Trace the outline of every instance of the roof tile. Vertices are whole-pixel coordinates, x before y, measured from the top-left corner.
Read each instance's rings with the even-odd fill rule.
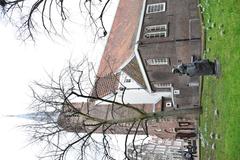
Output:
[[[97,75],[100,77],[103,77],[110,73],[116,73],[126,60],[131,57],[131,56],[134,52],[134,47],[138,26],[143,0],[120,0],[118,8],[115,17],[110,34],[101,60]]]

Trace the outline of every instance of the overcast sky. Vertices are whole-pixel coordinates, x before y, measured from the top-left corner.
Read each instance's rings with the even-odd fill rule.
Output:
[[[9,24],[4,24],[0,22],[0,44],[1,48],[0,53],[0,99],[1,99],[0,120],[1,131],[0,132],[0,159],[7,160],[33,160],[38,159],[35,157],[37,148],[35,147],[24,147],[27,143],[25,133],[15,127],[24,123],[24,120],[13,118],[5,118],[4,115],[15,114],[20,114],[28,112],[26,109],[31,102],[31,93],[28,86],[31,81],[36,80],[44,80],[46,76],[46,72],[51,73],[58,73],[67,63],[70,58],[75,62],[80,61],[82,57],[86,55],[92,59],[95,59],[97,64],[103,51],[106,38],[102,40],[98,40],[97,42],[93,42],[93,35],[86,35],[87,28],[81,24],[82,23],[69,25],[70,30],[69,31],[68,40],[58,40],[54,42],[45,36],[39,35],[35,45],[29,43],[25,44],[16,39],[16,34],[15,29]],[[105,21],[109,32],[114,15],[114,11],[118,1],[111,5],[111,8],[105,16]]]

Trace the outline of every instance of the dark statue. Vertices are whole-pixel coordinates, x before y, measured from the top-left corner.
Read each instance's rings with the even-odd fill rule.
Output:
[[[174,74],[178,74],[180,75],[184,74],[189,76],[191,77],[195,76],[210,75],[215,75],[216,73],[215,64],[216,66],[215,62],[212,62],[207,59],[202,59],[204,60],[196,60],[191,63],[183,64],[178,65],[175,69],[174,67],[172,71]]]

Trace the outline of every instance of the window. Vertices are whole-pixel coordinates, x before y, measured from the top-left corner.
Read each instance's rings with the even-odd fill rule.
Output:
[[[196,87],[194,86],[198,87],[199,85],[199,83],[197,82],[192,82],[188,83],[188,86],[191,87]]]
[[[163,130],[161,129],[153,129],[157,132],[161,132]]]
[[[168,88],[172,87],[172,84],[170,83],[155,83],[152,85],[156,88]]]
[[[144,29],[148,32],[152,32],[159,31],[166,31],[167,29],[167,24],[162,24],[164,25],[158,25],[148,26]]]
[[[180,127],[185,127],[191,125],[191,123],[189,122],[178,122]]]
[[[125,78],[124,82],[126,83],[130,83],[131,81],[131,79],[127,78]]]
[[[174,90],[174,92],[172,92],[176,95],[179,95],[180,94],[180,90]]]
[[[166,107],[172,107],[172,103],[169,101],[167,102],[166,103]]]
[[[162,31],[158,32],[150,32],[145,34],[145,38],[156,38],[163,37],[167,37],[167,31]]]
[[[147,59],[146,61],[148,65],[169,65],[169,58],[155,58],[151,59]]]
[[[148,14],[162,12],[166,11],[166,3],[154,3],[156,4],[151,4],[147,5],[147,9],[146,13]]]
[[[163,37],[167,37],[168,31],[168,25],[166,24],[161,24],[163,25],[159,25],[147,26],[145,29],[145,35],[144,33],[145,38],[156,38]]]

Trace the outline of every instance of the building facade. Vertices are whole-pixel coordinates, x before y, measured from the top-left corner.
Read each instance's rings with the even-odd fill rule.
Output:
[[[143,2],[142,14],[139,25],[139,29],[135,53],[142,72],[145,78],[145,83],[149,92],[171,92],[172,104],[175,107],[199,106],[199,91],[200,81],[199,77],[193,77],[174,75],[171,71],[173,67],[183,63],[188,63],[192,61],[193,57],[199,58],[201,54],[201,25],[197,0],[183,0],[179,1],[167,0],[147,0]]]
[[[74,108],[69,106],[65,106],[58,118],[58,122],[59,126],[70,132],[90,132],[96,127],[99,122],[97,119],[103,119],[107,121],[116,120],[123,121],[112,125],[107,131],[106,129],[106,133],[111,134],[133,134],[144,135],[147,133],[150,135],[155,136],[162,139],[195,139],[197,136],[197,125],[196,116],[190,115],[183,117],[166,117],[158,120],[154,119],[144,121],[138,126],[134,120],[126,122],[124,120],[130,119],[134,117],[141,117],[140,113],[130,108],[119,105],[111,105],[113,104],[106,105],[83,103],[73,103]],[[136,108],[137,108],[147,113],[153,113],[153,105],[143,104],[135,104],[130,106]],[[100,128],[95,131],[95,133],[102,133],[104,129]],[[157,106],[157,113],[161,108],[161,101]],[[90,117],[94,117],[94,119],[88,118],[81,115],[85,114]]]
[[[141,103],[156,104],[161,99],[166,108],[171,109],[194,107],[200,107],[199,93],[200,81],[199,77],[180,76],[172,73],[172,69],[176,66],[182,63],[189,63],[195,58],[200,58],[202,52],[201,48],[202,44],[201,37],[201,24],[198,6],[198,0],[183,0],[179,1],[169,0],[130,0],[128,1],[120,0],[116,14],[104,53],[101,60],[97,75],[98,79],[93,90],[94,95],[108,98],[114,95],[121,97],[122,92],[122,88],[126,88],[125,93],[126,103],[137,104]],[[115,77],[115,79],[105,81],[109,77]],[[134,85],[131,81],[137,82]],[[117,99],[121,103],[121,98]],[[144,102],[144,97],[147,97]],[[128,98],[133,96],[135,98]]]
[[[128,0],[130,1],[120,0],[119,4],[108,40],[97,72],[97,76],[94,87],[92,90],[91,96],[114,101],[134,106],[147,108],[148,112],[155,112],[168,111],[187,108],[200,108],[199,92],[200,84],[200,77],[192,77],[175,75],[171,72],[173,67],[179,64],[191,62],[194,57],[200,58],[201,52],[201,24],[198,6],[198,0]],[[194,115],[189,119],[183,115],[160,123],[153,122],[149,122],[151,133],[162,138],[190,138],[196,136],[196,120],[198,116]],[[96,113],[100,115],[107,112],[109,104],[99,101],[91,101],[91,106],[95,106]],[[124,114],[129,112],[124,110],[120,112]],[[121,128],[121,131],[116,131],[117,134],[123,132]],[[79,122],[79,120],[74,121]]]
[[[134,147],[131,143],[128,147],[128,152],[127,152],[129,160],[192,160],[197,159],[196,150],[196,141],[187,141],[180,139],[173,140],[156,138],[151,137],[148,141],[142,144],[136,144]]]

